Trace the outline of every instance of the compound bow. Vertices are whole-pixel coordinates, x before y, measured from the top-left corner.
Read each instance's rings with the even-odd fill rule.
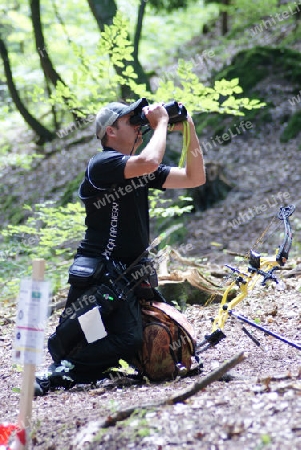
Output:
[[[281,206],[277,216],[279,220],[283,221],[285,230],[284,239],[282,243],[276,251],[276,255],[263,257],[258,253],[251,249],[249,254],[248,269],[247,273],[243,272],[239,269],[228,265],[226,265],[233,273],[238,275],[235,278],[224,291],[217,315],[213,321],[212,334],[205,336],[204,341],[198,344],[198,353],[205,351],[206,349],[215,345],[221,340],[226,337],[223,331],[225,323],[229,316],[234,317],[267,333],[300,350],[301,346],[290,341],[266,329],[243,316],[234,313],[233,308],[245,298],[247,297],[249,291],[253,289],[258,282],[262,278],[261,285],[265,285],[267,281],[272,281],[278,284],[279,282],[274,272],[284,266],[287,261],[292,242],[292,232],[289,218],[293,213],[295,209],[295,205]],[[238,287],[238,293],[234,298],[230,299],[233,289]],[[244,329],[247,335],[258,345],[260,345],[256,339]]]

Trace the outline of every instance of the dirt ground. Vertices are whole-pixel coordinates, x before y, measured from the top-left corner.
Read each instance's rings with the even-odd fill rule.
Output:
[[[215,347],[202,354],[203,369],[200,374],[174,381],[159,383],[139,382],[117,376],[100,382],[95,387],[84,385],[75,386],[70,391],[60,390],[35,398],[33,405],[31,449],[43,450],[100,449],[116,450],[131,449],[163,450],[176,449],[207,449],[232,450],[247,449],[286,450],[301,449],[301,356],[300,351],[258,330],[247,328],[260,341],[260,348],[241,331],[242,325],[237,320],[229,319],[224,330],[227,337]],[[284,291],[278,291],[273,286],[256,288],[243,304],[235,309],[285,338],[301,345],[300,332],[301,328],[300,277],[286,277],[285,281],[286,287]],[[1,407],[1,421],[16,423],[19,404],[19,393],[15,391],[21,384],[21,372],[11,364],[13,322],[2,325],[0,345],[1,369],[0,373],[1,385],[0,401]],[[227,377],[211,384],[205,389],[180,404],[144,409],[143,404],[160,400],[189,387],[241,351],[245,353],[246,359],[229,372]],[[206,306],[189,306],[185,313],[194,326],[199,339],[210,332],[211,322],[217,311],[217,304]],[[137,404],[137,413],[109,428],[100,429],[99,423],[116,412]],[[48,333],[52,332],[57,320],[57,313],[49,319]],[[47,355],[44,367],[51,361]]]
[[[301,450],[301,370],[300,351],[257,330],[253,334],[262,342],[259,348],[242,332],[241,325],[231,319],[226,324],[225,332],[227,336],[218,346],[202,354],[203,370],[199,375],[164,383],[130,383],[128,379],[109,379],[98,384],[96,388],[78,385],[69,391],[60,390],[34,400],[33,405],[31,449],[42,450],[108,449],[113,450],[138,449],[155,450],[185,449],[226,450]],[[278,193],[289,192],[289,201],[297,205],[292,220],[294,240],[290,262],[284,274],[300,266],[300,197],[300,151],[295,141],[281,148],[278,140],[279,134],[266,131],[265,140],[250,136],[238,140],[223,149],[223,160],[230,174],[234,173],[236,187],[225,200],[204,213],[198,213],[186,220],[187,236],[185,240],[186,256],[202,256],[202,262],[223,270],[224,261],[235,266],[235,258],[228,249],[244,255],[268,224],[281,203]],[[236,310],[252,319],[259,319],[261,324],[293,341],[301,343],[300,276],[285,278],[286,290],[278,292],[273,286],[257,288]],[[15,423],[18,415],[21,372],[11,363],[13,322],[2,310],[1,317],[0,357],[1,361],[0,375],[1,385],[0,399],[1,421]],[[245,351],[246,359],[231,371],[227,381],[217,381],[184,402],[174,405],[158,407],[150,410],[141,408],[144,403],[165,398],[189,386],[241,351]],[[210,332],[211,322],[217,311],[217,304],[206,307],[190,305],[185,312],[196,328],[199,339]],[[99,422],[132,405],[137,405],[137,414],[108,428],[100,429]],[[270,234],[266,246],[270,251],[283,239],[279,231]],[[58,318],[56,314],[49,319],[48,335],[54,330]],[[237,226],[232,226],[234,218],[241,218],[248,210],[250,214]],[[264,213],[256,214],[255,205],[268,205]],[[235,162],[235,153],[242,145],[245,150]],[[39,370],[46,368],[50,361],[48,354],[44,364]],[[213,154],[206,157],[213,159]]]

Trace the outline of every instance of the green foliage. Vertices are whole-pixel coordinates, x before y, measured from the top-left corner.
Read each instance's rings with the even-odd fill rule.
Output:
[[[0,139],[0,174],[4,174],[6,170],[9,170],[10,168],[19,167],[25,170],[29,170],[32,166],[33,161],[42,157],[43,156],[32,152],[30,147],[27,142],[26,146],[21,144],[17,146],[8,142],[5,138],[3,133]],[[7,114],[6,117],[2,124],[2,128],[10,130],[10,132],[14,132],[11,130],[12,126],[12,118],[7,117]],[[1,108],[0,111],[1,114]]]
[[[123,433],[127,436],[126,437],[134,442],[137,438],[141,438],[145,437],[150,436],[150,425],[146,417],[147,409],[137,409],[132,413],[130,417],[122,422],[121,429],[121,437]]]
[[[199,81],[198,77],[193,71],[193,63],[179,59],[176,80],[161,81],[156,92],[152,97],[159,98],[164,101],[168,101],[172,98],[179,99],[191,113],[210,112],[216,112],[223,114],[244,115],[243,109],[255,109],[262,108],[266,104],[255,99],[252,100],[244,97],[238,98],[236,96],[242,93],[242,89],[239,85],[239,79],[237,78],[230,80],[222,79],[216,81],[213,87],[207,87]]]
[[[172,204],[172,200],[164,197],[162,197],[162,191],[153,191],[149,198],[149,205],[150,217],[154,217],[158,219],[162,217],[163,218],[169,218],[177,216],[181,216],[182,214],[190,212],[193,208],[192,202],[192,198],[183,196],[178,196],[178,202],[180,202],[176,204]],[[184,205],[181,207],[181,201]]]
[[[25,209],[31,213],[24,224],[10,225],[0,233],[5,240],[0,246],[0,258],[3,262],[3,270],[0,276],[0,284],[3,288],[0,295],[0,299],[12,298],[17,295],[20,278],[30,275],[31,269],[30,261],[35,258],[45,258],[47,276],[52,280],[54,291],[62,286],[66,280],[67,270],[78,243],[83,237],[85,228],[84,224],[85,210],[81,203],[69,203],[65,206],[58,206],[51,202],[47,202],[42,204],[38,204],[33,208],[25,205]],[[187,203],[192,199],[184,197],[179,197],[179,201],[184,202],[183,206],[176,204],[170,206],[171,200],[161,199],[158,206],[159,193],[155,192],[150,198],[150,215],[157,218],[157,224],[158,228],[163,220],[178,217],[184,213],[191,211],[192,205]]]
[[[226,67],[216,75],[216,80],[239,78],[243,90],[248,92],[256,86],[263,79],[270,75],[276,75],[300,86],[301,80],[300,72],[301,66],[301,56],[299,52],[289,49],[284,49],[279,47],[261,46],[257,46],[250,49],[244,50],[236,54],[232,61],[231,65]]]
[[[91,113],[95,113],[99,107],[120,96],[120,87],[123,85],[130,85],[131,89],[138,95],[144,91],[143,86],[138,86],[134,81],[137,77],[132,66],[127,64],[133,61],[133,48],[131,43],[128,38],[128,30],[129,26],[127,20],[118,12],[111,26],[105,26],[93,55],[88,55],[84,47],[72,43],[72,49],[78,60],[78,68],[73,72],[72,88],[67,87],[59,83],[55,92],[50,99],[52,104],[60,104],[63,109],[68,110],[65,99],[70,98],[69,104],[71,108],[81,111],[83,116]],[[114,67],[121,68],[120,74],[115,72]]]
[[[0,276],[0,286],[2,286],[0,299],[6,299],[15,297],[18,291],[20,279],[31,274],[32,268],[30,262],[36,258],[43,258],[46,262],[46,272],[47,276],[52,282],[54,291],[61,287],[66,283],[67,270],[76,247],[77,242],[82,238],[84,230],[84,207],[79,203],[70,203],[63,207],[58,207],[49,201],[48,203],[36,205],[34,210],[30,207],[24,207],[32,213],[25,223],[17,226],[10,225],[1,232],[4,240],[0,247],[0,260],[2,260],[3,269]]]
[[[11,149],[9,144],[4,144],[0,149],[0,172],[2,172],[6,169],[10,167],[20,167],[28,171],[32,166],[32,162],[36,159],[40,159],[42,156],[37,154],[15,153],[11,153]]]
[[[292,85],[291,100],[298,103],[299,93],[299,88],[301,81],[300,73],[301,65],[301,56],[299,52],[289,49],[285,49],[281,47],[259,46],[255,46],[241,51],[234,57],[231,64],[222,69],[219,73],[215,74],[215,83],[227,79],[234,80],[239,79],[241,87],[246,97],[251,98],[256,95],[257,87],[262,81],[271,77],[277,77],[285,85],[287,84]],[[212,135],[221,135],[228,129],[233,127],[235,130],[236,116],[222,115],[218,113],[202,113],[196,120],[196,127],[198,134],[202,133],[203,129],[209,128]],[[271,110],[274,106],[272,102],[274,95],[271,95],[271,101],[266,103],[266,107],[259,109],[248,109],[248,104],[244,110],[244,120],[249,121],[262,127],[264,124],[272,121]],[[300,113],[298,110],[296,113],[287,115],[283,120],[288,122],[281,136],[281,142],[286,142],[298,135],[300,128]],[[226,100],[224,105],[228,106],[228,100]],[[242,94],[236,93],[238,97]]]
[[[247,0],[232,0],[229,6],[222,9],[226,9],[231,17],[231,23],[233,23],[233,28],[236,29],[236,28],[241,29],[241,27],[250,25],[260,21],[263,17],[268,16],[277,12],[281,10],[281,6],[279,9],[279,0],[256,0],[251,2]]]
[[[72,244],[77,241],[82,237],[84,229],[84,208],[79,202],[66,204],[68,206],[57,207],[51,202],[36,205],[34,209],[28,206],[24,206],[33,214],[27,220],[25,224],[14,226],[9,224],[7,229],[3,230],[2,234],[5,238],[9,238],[13,236],[32,236],[34,242],[39,244],[33,249],[28,248],[28,256],[32,256],[43,258],[47,260],[54,256],[59,255],[69,258],[72,254]]]
[[[188,7],[184,9],[179,9],[163,14],[154,10],[148,9],[143,22],[142,38],[139,47],[139,59],[144,68],[151,73],[156,72],[161,73],[164,68],[178,59],[179,53],[183,56],[186,52],[190,53],[191,45],[189,43],[192,39],[201,35],[204,25],[214,19],[218,15],[218,10],[217,6],[212,4],[207,6],[203,4],[202,0],[190,1]]]
[[[76,109],[78,115],[84,116],[90,113],[95,113],[99,108],[113,99],[120,97],[122,86],[128,86],[136,97],[146,96],[151,100],[171,99],[177,97],[190,106],[196,104],[195,111],[200,111],[200,103],[204,103],[204,111],[213,109],[223,113],[229,111],[236,114],[244,105],[242,100],[238,105],[229,93],[227,103],[219,108],[213,94],[220,92],[214,87],[210,92],[193,75],[192,66],[179,61],[179,79],[173,83],[168,82],[165,90],[164,85],[153,95],[145,89],[145,85],[138,85],[136,81],[137,77],[131,64],[133,60],[133,47],[128,37],[131,32],[129,21],[118,11],[111,27],[106,26],[99,39],[93,20],[91,26],[87,27],[87,17],[88,11],[87,2],[82,4],[80,18],[76,14],[76,7],[68,1],[60,6],[59,13],[66,25],[62,26],[54,8],[46,2],[42,17],[45,30],[52,24],[51,39],[45,33],[48,54],[52,57],[54,64],[68,86],[59,83],[49,102],[46,98],[43,75],[39,68],[39,53],[35,52],[31,26],[28,16],[28,3],[22,2],[20,8],[7,7],[8,17],[7,36],[16,48],[15,52],[10,49],[15,77],[20,72],[20,78],[16,81],[30,91],[29,104],[36,103],[39,112],[49,112],[49,103],[64,113],[66,118],[70,121],[70,111]],[[154,0],[154,7],[172,9],[189,5],[189,11],[199,12],[201,8],[192,2],[176,0],[169,2]],[[160,28],[164,45],[171,26],[174,31],[176,16],[171,20],[171,15],[164,19],[164,26]],[[184,41],[190,37],[182,26],[176,28],[176,32],[181,34],[178,39],[172,34],[176,41]],[[17,13],[18,19],[18,33],[14,36],[12,23]],[[21,47],[28,72],[21,71],[25,64],[19,64]],[[76,26],[83,28],[89,39],[81,39]],[[191,101],[194,95],[200,96],[199,101]],[[248,107],[260,107],[256,104],[248,103]],[[157,39],[154,45],[157,55]],[[51,116],[46,113],[46,121]],[[25,47],[24,42],[31,44]],[[205,17],[208,9],[204,9]],[[189,90],[189,83],[193,84]],[[148,27],[151,28],[149,19]],[[64,18],[68,15],[68,21]],[[60,46],[56,46],[59,40]],[[119,68],[117,74],[115,68]]]
[[[268,445],[272,443],[272,439],[270,435],[268,434],[264,434],[262,435],[261,436],[261,441],[263,445]]]
[[[69,36],[73,38],[80,44],[88,45],[90,52],[99,37],[97,25],[93,18],[87,0],[80,0],[75,3],[71,0],[67,0],[58,4],[58,0],[52,2],[46,1],[41,5],[41,18],[45,40],[45,49],[36,50],[30,13],[29,2],[25,0],[18,0],[18,2],[7,2],[0,6],[2,28],[1,33],[7,45],[14,80],[22,98],[31,113],[38,118],[43,116],[43,121],[48,127],[53,126],[52,117],[49,106],[49,102],[45,101],[46,94],[44,75],[40,63],[40,59],[47,51],[55,67],[67,84],[71,83],[77,59],[70,49]],[[11,113],[16,112],[6,85],[3,85],[0,98],[0,119],[6,118],[8,111],[10,121],[14,119],[20,128],[23,124],[18,113],[15,118]],[[61,25],[55,9],[55,3],[63,20],[66,24],[65,28]],[[35,99],[32,94],[36,86],[40,91],[40,101]],[[5,80],[3,66],[0,62],[0,79]],[[10,122],[8,129],[12,127]]]
[[[291,116],[285,128],[280,137],[280,142],[285,143],[294,138],[297,137],[300,132],[301,128],[301,111],[298,111]]]
[[[60,206],[64,206],[68,204],[69,202],[72,203],[75,199],[75,194],[77,197],[77,194],[78,188],[80,184],[84,177],[84,173],[82,172],[81,172],[67,184],[65,188],[64,187],[64,192],[61,198],[60,202]]]
[[[116,377],[117,379],[120,375],[121,376],[119,372],[121,371],[123,375],[131,375],[135,373],[135,369],[131,366],[125,361],[121,359],[118,362],[118,367],[114,367],[106,370],[105,372],[116,372]]]
[[[238,32],[243,30],[247,27],[255,27],[259,24],[259,32],[266,28],[260,26],[261,22],[267,21],[267,28],[279,26],[280,30],[283,21],[282,14],[284,11],[288,11],[288,3],[281,3],[277,0],[256,0],[252,2],[245,0],[231,0],[227,5],[224,0],[205,0],[205,5],[216,4],[218,7],[220,12],[227,12],[230,20],[229,21],[231,28],[230,32],[226,38],[231,38]],[[289,12],[287,20],[292,20],[292,16]],[[290,7],[294,8],[293,3]],[[269,19],[271,24],[269,26]]]
[[[178,197],[176,203],[174,200],[164,197],[162,192],[157,190],[152,192],[149,198],[149,205],[150,217],[157,219],[153,222],[154,226],[153,233],[156,237],[163,232],[164,238],[159,247],[164,249],[167,244],[171,245],[177,242],[183,242],[187,233],[186,229],[183,225],[183,215],[191,212],[193,208],[193,202],[191,197],[181,196]]]
[[[259,101],[235,97],[243,92],[238,79],[230,80],[220,80],[212,87],[206,87],[200,82],[198,77],[193,71],[194,65],[190,62],[179,59],[176,80],[161,80],[156,92],[152,93],[147,90],[145,85],[139,85],[136,81],[137,77],[131,65],[132,59],[133,47],[128,38],[127,30],[129,26],[125,18],[118,12],[111,27],[106,26],[98,45],[94,56],[87,56],[83,48],[73,46],[74,50],[78,55],[81,62],[73,78],[72,91],[66,86],[59,84],[51,100],[53,104],[61,104],[62,108],[67,108],[65,100],[66,96],[71,99],[72,108],[78,109],[84,114],[95,113],[97,109],[117,97],[120,92],[120,86],[127,85],[136,96],[148,98],[149,101],[168,101],[172,99],[180,99],[190,112],[211,111],[226,114],[244,115],[242,109],[258,109],[265,105]],[[122,72],[117,74],[113,67],[125,68]],[[101,83],[96,83],[96,80],[101,80]],[[133,98],[127,100],[132,102]]]
[[[181,8],[185,8],[188,6],[189,0],[148,0],[149,4],[159,11],[164,10],[168,12],[170,12],[175,9]]]
[[[11,223],[16,224],[20,222],[22,220],[23,216],[22,209],[21,211],[22,206],[20,206],[18,202],[19,200],[19,196],[17,192],[10,194],[7,193],[4,185],[0,185],[0,194],[2,198],[1,207],[3,211],[8,211],[7,215]]]
[[[279,4],[279,0],[264,0],[266,1],[258,0],[254,0],[252,3],[248,0],[232,0],[229,8],[229,12],[237,15],[239,14],[247,16],[248,20],[255,20],[256,18],[266,16],[277,10]]]

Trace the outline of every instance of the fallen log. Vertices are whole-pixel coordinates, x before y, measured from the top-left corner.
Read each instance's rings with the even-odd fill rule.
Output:
[[[159,275],[159,290],[169,303],[175,302],[182,308],[186,306],[186,304],[194,304],[205,305],[210,298],[215,302],[220,302],[222,295],[222,290],[221,286],[208,277],[203,275],[198,268],[189,268],[185,271],[179,270],[174,270],[168,274]]]

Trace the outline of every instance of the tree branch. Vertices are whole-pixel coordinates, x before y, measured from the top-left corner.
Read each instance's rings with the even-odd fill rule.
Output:
[[[41,124],[28,110],[24,104],[20,96],[14,81],[10,64],[8,52],[4,40],[0,37],[0,55],[2,59],[6,78],[9,91],[12,99],[16,107],[21,115],[25,121],[40,138],[39,145],[46,141],[50,141],[54,138],[54,134]]]

